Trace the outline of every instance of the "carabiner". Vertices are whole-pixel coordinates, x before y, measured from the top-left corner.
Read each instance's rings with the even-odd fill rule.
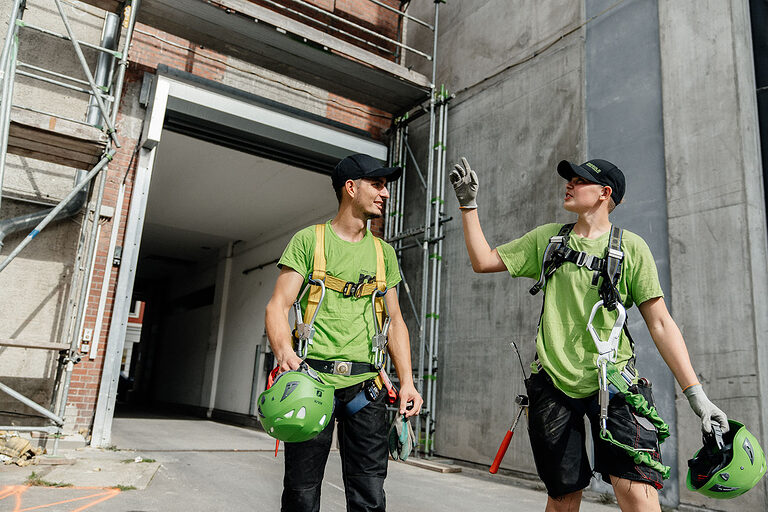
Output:
[[[616,303],[616,307],[617,317],[607,341],[602,341],[592,323],[598,309],[604,306],[604,300],[599,300],[593,307],[587,325],[587,329],[591,336],[596,347],[598,354],[596,364],[598,371],[598,382],[599,386],[598,395],[598,400],[600,411],[600,425],[602,434],[606,436],[607,428],[607,424],[608,406],[610,398],[608,387],[607,365],[616,361],[620,336],[626,320],[626,311],[623,305],[619,302]]]
[[[619,339],[626,320],[626,311],[623,305],[619,302],[616,303],[616,307],[617,317],[609,337],[607,341],[602,341],[592,323],[598,309],[604,305],[603,300],[599,300],[593,307],[587,325],[587,329],[591,336],[595,344],[598,354],[597,363],[598,369],[603,361],[615,363],[618,349]]]
[[[375,304],[378,295],[382,296],[386,294],[386,290],[382,291],[375,289],[371,295],[371,299],[372,313],[374,325],[374,334],[372,338],[372,351],[374,354],[374,366],[378,369],[384,366],[385,358],[385,351],[388,341],[388,331],[391,320],[389,316],[386,301],[382,300],[384,310],[385,318],[383,326],[379,326]]]
[[[309,347],[312,345],[312,340],[315,333],[314,323],[326,292],[324,281],[313,279],[310,274],[307,284],[298,298],[293,305],[294,312],[296,320],[296,327],[294,333],[297,340],[296,354],[303,359],[307,356]],[[321,286],[321,294],[320,299],[309,323],[304,323],[300,305],[301,301],[312,285]]]

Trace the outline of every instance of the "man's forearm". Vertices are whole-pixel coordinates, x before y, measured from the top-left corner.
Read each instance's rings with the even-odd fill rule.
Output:
[[[283,361],[287,355],[293,354],[293,341],[289,324],[288,311],[282,311],[282,309],[270,304],[266,309],[265,320],[267,336],[273,353],[279,362]]]

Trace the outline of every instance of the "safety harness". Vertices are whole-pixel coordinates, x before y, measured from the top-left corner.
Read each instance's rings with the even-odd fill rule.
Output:
[[[378,390],[363,389],[346,407],[347,414],[353,414],[375,399],[382,386],[386,387],[391,401],[398,395],[385,372],[387,338],[390,320],[384,297],[387,291],[386,280],[386,268],[381,240],[377,237],[373,237],[376,254],[376,274],[366,282],[354,282],[346,281],[326,273],[325,242],[325,224],[316,224],[315,229],[315,240],[313,269],[308,277],[307,284],[293,305],[296,321],[293,334],[296,345],[296,353],[317,371],[342,375],[355,375],[375,371],[379,372],[374,383]],[[374,326],[372,341],[373,364],[347,361],[326,361],[307,358],[315,332],[314,325],[318,312],[328,289],[340,293],[345,297],[357,297],[370,296]],[[309,293],[306,308],[301,312],[301,300]]]
[[[587,323],[587,329],[593,339],[598,353],[597,366],[599,388],[598,397],[600,412],[600,438],[621,448],[632,457],[635,463],[645,465],[660,472],[665,480],[669,478],[670,468],[653,459],[649,453],[624,444],[613,438],[607,427],[608,405],[612,394],[618,392],[623,394],[626,401],[637,414],[648,419],[657,430],[660,444],[669,436],[669,427],[641,394],[631,391],[630,387],[637,379],[634,356],[627,363],[623,370],[619,371],[615,364],[621,332],[625,331],[634,355],[634,343],[626,323],[627,314],[617,288],[619,282],[624,254],[621,248],[623,229],[612,225],[608,245],[604,257],[600,258],[568,247],[569,236],[575,224],[564,224],[557,234],[551,238],[544,252],[540,278],[529,291],[533,296],[545,288],[547,282],[559,267],[568,262],[593,270],[592,286],[597,286],[600,298],[593,307]],[[609,311],[616,311],[616,320],[607,340],[602,340],[592,323],[597,312],[601,307]]]

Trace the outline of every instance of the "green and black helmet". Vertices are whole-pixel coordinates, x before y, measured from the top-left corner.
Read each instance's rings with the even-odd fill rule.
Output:
[[[755,437],[740,422],[729,420],[729,431],[725,434],[720,434],[719,428],[713,425],[714,435],[704,435],[704,445],[688,462],[689,469],[686,481],[688,489],[712,498],[729,499],[743,494],[756,485],[766,472],[766,460],[763,450]]]
[[[302,442],[314,438],[329,424],[334,407],[334,387],[323,383],[312,369],[304,364],[300,370],[281,373],[269,388],[259,396],[257,409],[261,424],[269,435],[284,442]]]

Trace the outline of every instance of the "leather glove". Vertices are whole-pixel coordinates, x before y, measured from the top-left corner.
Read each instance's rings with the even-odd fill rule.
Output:
[[[476,199],[478,188],[478,181],[476,173],[470,167],[466,158],[462,157],[462,164],[455,164],[454,170],[449,174],[449,178],[456,194],[460,207],[464,209],[477,209]]]
[[[394,460],[400,460],[405,461],[411,453],[415,445],[415,436],[412,428],[408,420],[402,414],[398,413],[393,420],[389,433],[389,451]]]
[[[726,414],[712,403],[706,395],[701,384],[696,384],[687,388],[684,393],[689,402],[690,408],[701,418],[702,426],[702,430],[707,433],[711,433],[712,429],[711,425],[714,421],[719,424],[723,433],[727,432],[729,428],[728,422]]]

